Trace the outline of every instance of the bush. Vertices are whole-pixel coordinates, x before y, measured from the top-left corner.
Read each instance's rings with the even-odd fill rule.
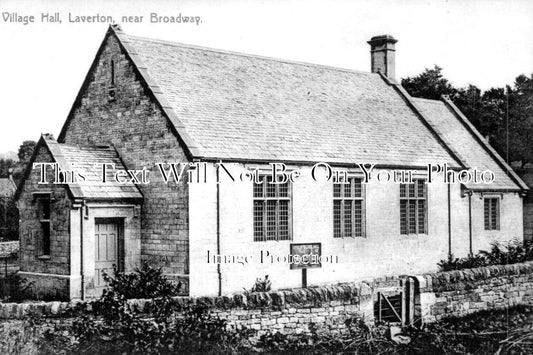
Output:
[[[127,299],[140,298],[149,298],[171,296],[176,296],[180,293],[181,285],[180,281],[176,284],[169,280],[164,276],[161,268],[152,268],[146,261],[141,268],[136,268],[133,273],[129,273],[119,272],[114,266],[114,277],[104,274],[104,278],[108,284],[108,288],[114,292],[119,294]]]
[[[25,300],[31,299],[33,295],[32,289],[34,282],[29,282],[25,279],[21,277],[17,274],[12,274],[0,280],[0,299],[4,299],[5,302],[21,302]]]
[[[216,354],[233,353],[233,349],[240,349],[248,337],[248,332],[227,330],[226,321],[216,318],[210,317],[205,308],[195,306],[176,312],[176,308],[165,302],[156,302],[153,307],[153,315],[142,314],[117,298],[107,297],[96,310],[78,310],[78,315],[71,326],[67,328],[68,333],[72,336],[72,340],[63,337],[64,342],[59,349],[68,349],[67,353],[86,354],[173,354],[177,353],[196,354]],[[46,334],[48,343],[64,330],[60,324]]]
[[[0,323],[0,353],[5,354],[14,354],[35,355],[39,354],[38,348],[34,340],[38,337],[39,330],[31,320],[31,319],[21,321],[19,320],[4,321]]]
[[[440,271],[445,271],[456,270],[486,266],[486,259],[481,255],[476,255],[463,258],[455,258],[452,253],[447,260],[441,260],[438,264]]]
[[[70,311],[73,318],[72,324],[54,323],[44,332],[41,353],[60,354],[173,354],[177,353],[198,354],[207,354],[232,353],[243,346],[251,333],[246,330],[237,331],[229,329],[225,320],[211,317],[205,307],[195,306],[180,308],[172,297],[180,288],[162,276],[161,269],[154,269],[145,263],[142,268],[129,275],[117,272],[114,278],[106,276],[109,286],[98,301],[90,303],[80,303]],[[150,314],[143,313],[129,304],[127,300],[132,297],[141,298],[151,298]]]
[[[4,198],[0,197],[0,225],[5,228],[0,229],[0,241],[14,241],[19,240],[19,212],[17,206],[15,202],[12,198]]]
[[[342,354],[346,353],[355,354],[387,354],[396,353],[396,344],[387,338],[386,332],[387,326],[369,326],[363,319],[356,317],[352,317],[345,321],[347,332],[339,333],[333,333],[329,331],[323,332],[319,332],[319,328],[313,323],[309,323],[309,333],[291,334],[286,334],[268,331],[266,334],[261,335],[256,345],[256,349],[267,354],[304,354],[308,355],[313,354]]]
[[[405,328],[400,331],[405,342],[397,343],[391,339],[390,329],[386,326],[370,326],[359,318],[352,318],[345,321],[347,331],[339,333],[324,332],[320,333],[313,323],[309,323],[309,332],[298,334],[285,334],[269,331],[261,336],[252,344],[243,339],[250,335],[242,332],[240,338],[227,334],[232,334],[221,326],[221,321],[208,318],[201,310],[196,314],[189,312],[183,317],[177,332],[172,335],[172,328],[161,330],[171,337],[162,337],[153,325],[141,323],[127,331],[129,342],[122,334],[117,338],[114,331],[107,334],[92,332],[93,325],[86,326],[83,344],[78,343],[63,330],[69,327],[63,325],[59,332],[47,332],[52,336],[38,342],[40,354],[68,354],[73,353],[90,354],[141,354],[145,348],[147,354],[303,354],[307,355],[322,354],[390,354],[394,355],[455,354],[533,354],[532,332],[533,310],[532,306],[519,306],[502,310],[482,311],[462,317],[445,318],[438,322],[426,325],[423,329]],[[23,354],[29,353],[36,343],[31,336],[34,331],[25,327],[13,332],[14,339],[3,339],[0,325],[0,349],[15,349],[24,348]],[[6,354],[22,352],[5,351]],[[29,346],[22,346],[26,341]],[[88,341],[92,335],[92,341]]]
[[[441,260],[438,264],[440,271],[446,271],[494,265],[501,265],[519,263],[529,261],[533,261],[533,243],[530,241],[521,241],[517,239],[514,239],[505,246],[497,242],[492,243],[490,251],[481,251],[475,255],[462,258],[454,258],[452,254],[447,260]]]
[[[530,241],[525,241],[523,242],[516,239],[510,241],[506,247],[498,243],[492,243],[490,252],[482,251],[480,253],[485,256],[488,265],[511,264],[524,262],[533,260],[533,243]]]
[[[250,290],[248,290],[244,289],[245,293],[262,292],[267,292],[271,290],[271,282],[268,275],[267,276],[266,274],[264,279],[257,278],[255,282],[255,283]]]

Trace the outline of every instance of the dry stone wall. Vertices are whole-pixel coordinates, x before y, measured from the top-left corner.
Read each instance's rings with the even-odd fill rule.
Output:
[[[385,294],[399,291],[400,276],[364,282],[343,284],[328,286],[315,286],[304,289],[291,289],[267,292],[239,294],[215,297],[175,297],[174,300],[181,309],[193,304],[205,306],[212,314],[228,321],[228,324],[237,328],[244,327],[261,331],[270,330],[293,333],[308,332],[311,326],[331,333],[342,332],[346,329],[345,320],[352,318],[359,318],[369,322],[374,322],[374,310],[378,292]],[[455,271],[425,274],[413,277],[417,280],[417,289],[416,301],[419,315],[425,323],[437,321],[447,316],[460,316],[482,310],[501,309],[516,305],[533,305],[533,262],[518,264],[494,266]],[[30,312],[53,316],[59,316],[75,303],[59,302],[18,304],[0,304],[0,320],[21,318]],[[148,314],[151,312],[152,300],[137,299],[129,301],[131,305]]]
[[[420,289],[420,309],[423,322],[433,322],[449,316],[461,316],[481,310],[494,309],[503,309],[510,306],[519,305],[533,305],[533,262],[516,264],[492,266],[429,274],[425,274],[417,277]]]
[[[11,241],[9,242],[0,242],[0,278],[1,278],[19,271],[18,257],[19,249],[19,241]]]

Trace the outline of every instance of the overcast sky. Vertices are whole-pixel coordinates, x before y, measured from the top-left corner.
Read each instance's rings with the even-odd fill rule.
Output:
[[[183,1],[90,1],[80,2],[60,0],[42,1],[0,0],[0,142],[0,152],[15,151],[23,140],[38,140],[40,133],[52,133],[57,136],[107,29],[107,23],[69,23],[69,16],[112,15],[126,33],[247,53],[367,71],[370,66],[369,48],[365,41],[378,34],[391,34],[397,38],[397,74],[398,78],[415,75],[436,64],[444,68],[444,73],[457,87],[472,83],[483,89],[512,83],[516,76],[523,73],[529,76],[533,71],[533,0],[469,0],[321,1],[218,1],[211,0]],[[150,12],[163,16],[200,16],[201,24],[150,23]],[[35,23],[5,22],[5,13],[16,13],[20,16],[35,16]],[[62,24],[40,22],[43,13],[60,13]],[[122,23],[122,15],[143,16],[143,23]]]

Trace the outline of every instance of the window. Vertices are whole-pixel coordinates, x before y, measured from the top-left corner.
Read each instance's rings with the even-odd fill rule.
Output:
[[[409,184],[400,184],[400,234],[427,234],[427,190],[425,181],[421,179],[418,179]]]
[[[116,86],[115,88],[116,74],[115,61],[111,59],[110,64],[110,83],[108,87],[108,101],[111,102],[116,100]]]
[[[115,86],[115,64],[114,60],[111,60],[110,67],[110,86]]]
[[[490,198],[484,198],[484,220],[485,230],[500,230],[499,219],[500,215],[499,206],[499,198],[495,197]]]
[[[334,238],[355,237],[365,237],[364,216],[364,190],[361,179],[353,178],[349,178],[346,183],[333,183],[333,233]]]
[[[291,221],[291,195],[289,183],[281,184],[269,184],[272,180],[272,176],[263,176],[260,184],[254,184],[253,189],[254,208],[253,212],[254,234],[254,241],[292,240],[290,229]]]
[[[39,199],[39,216],[41,227],[41,251],[43,256],[50,256],[50,236],[51,226],[50,221],[51,207],[50,209],[51,203],[50,199]]]

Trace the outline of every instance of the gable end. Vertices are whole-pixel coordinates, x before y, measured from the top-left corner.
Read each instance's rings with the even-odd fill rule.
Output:
[[[149,75],[146,66],[143,65],[140,59],[133,49],[128,45],[128,41],[120,36],[121,30],[118,25],[110,25],[93,61],[90,68],[78,93],[60,133],[57,141],[60,143],[65,143],[65,138],[70,125],[71,121],[75,115],[76,109],[81,106],[83,96],[92,81],[92,76],[100,62],[101,56],[106,47],[111,36],[115,37],[122,52],[132,64],[136,77],[141,84],[144,90],[149,96],[153,103],[156,104],[168,121],[170,128],[180,144],[183,148],[188,159],[191,160],[198,155],[196,145],[187,132],[184,125],[180,121],[164,97],[162,92]]]

